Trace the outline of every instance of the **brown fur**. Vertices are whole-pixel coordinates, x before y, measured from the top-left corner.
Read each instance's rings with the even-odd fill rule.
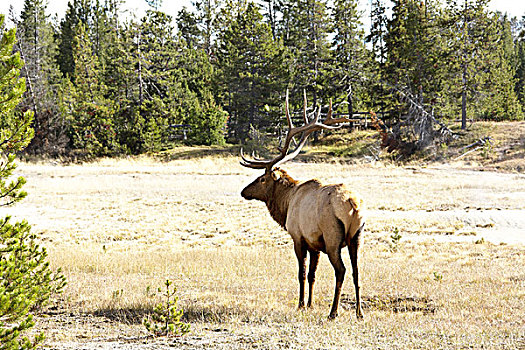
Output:
[[[289,176],[284,170],[278,168],[273,171],[279,178],[274,187],[272,195],[266,202],[267,207],[272,217],[281,227],[286,228],[286,219],[288,210],[290,190],[296,186],[298,182]]]
[[[307,251],[310,252],[311,260],[310,270],[308,279],[310,284],[308,306],[312,304],[312,294],[318,255],[320,251],[327,253],[336,273],[336,290],[329,318],[334,318],[337,314],[338,304],[345,272],[345,268],[341,256],[341,249],[348,245],[352,264],[357,304],[357,316],[362,319],[357,266],[357,254],[360,242],[362,228],[364,224],[363,213],[363,202],[359,196],[341,184],[335,185],[324,185],[319,181],[315,179],[304,182],[297,182],[283,170],[277,168],[261,176],[244,188],[241,194],[246,199],[256,199],[265,202],[272,218],[288,231],[293,238],[295,251],[299,262],[299,280],[300,286],[299,307],[304,307],[304,287],[306,272],[305,268]]]

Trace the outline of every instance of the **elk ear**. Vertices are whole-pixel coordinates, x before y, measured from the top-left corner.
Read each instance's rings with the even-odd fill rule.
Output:
[[[280,173],[276,170],[280,170],[278,169],[275,170],[271,172],[271,176],[274,181],[278,181],[280,177]]]

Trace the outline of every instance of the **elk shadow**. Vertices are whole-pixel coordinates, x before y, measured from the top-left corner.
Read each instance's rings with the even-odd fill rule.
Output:
[[[141,307],[131,307],[127,308],[107,308],[96,310],[88,314],[96,317],[105,318],[111,321],[131,325],[142,324],[144,317],[153,313],[153,308]]]
[[[420,312],[424,314],[435,314],[437,307],[432,299],[426,297],[408,296],[372,296],[370,297],[362,297],[362,301],[361,301],[363,309],[385,311],[390,311],[395,313],[414,312]],[[345,294],[341,298],[341,304],[344,309],[355,309],[356,305],[355,299]]]
[[[184,306],[184,313],[182,320],[186,322],[207,323],[219,323],[226,322],[233,319],[240,322],[255,323],[262,323],[267,322],[267,319],[287,319],[288,315],[283,312],[273,310],[266,314],[262,317],[253,313],[253,312],[247,309],[240,308],[237,306],[227,306],[223,305],[210,307],[210,306],[195,304],[190,304]]]
[[[179,308],[183,310],[183,314],[181,321],[187,323],[221,323],[233,319],[243,322],[265,322],[259,317],[252,314],[249,310],[241,309],[237,307],[200,305],[198,304],[191,303],[187,304],[179,304]],[[132,325],[138,325],[143,323],[143,319],[148,316],[154,314],[153,306],[149,307],[107,308],[92,311],[89,315],[106,319],[115,322]],[[286,314],[277,314],[273,312],[272,317],[285,318]]]
[[[124,308],[110,307],[99,309],[89,312],[85,312],[56,305],[51,305],[35,313],[40,316],[44,315],[49,318],[55,318],[67,323],[74,319],[79,320],[92,320],[95,318],[112,322],[115,322],[132,325],[137,324],[141,324],[144,317],[153,313],[153,307],[132,307]]]

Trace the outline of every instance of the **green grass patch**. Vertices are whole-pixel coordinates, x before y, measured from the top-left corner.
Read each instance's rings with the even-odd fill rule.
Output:
[[[377,131],[371,130],[355,130],[351,132],[347,130],[340,130],[342,131],[335,132],[322,138],[316,143],[309,147],[306,155],[315,156],[319,156],[326,155],[338,157],[360,157],[371,154],[371,149],[379,146],[378,134]]]

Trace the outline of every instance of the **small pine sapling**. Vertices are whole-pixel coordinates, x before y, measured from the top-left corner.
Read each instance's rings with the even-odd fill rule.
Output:
[[[183,309],[178,309],[178,298],[175,294],[177,290],[174,285],[171,289],[172,281],[166,279],[164,293],[159,286],[158,291],[164,299],[164,301],[158,304],[154,309],[152,315],[144,318],[143,323],[147,330],[157,336],[181,336],[187,334],[190,329],[190,325],[181,321],[183,314]]]
[[[393,252],[397,251],[399,248],[400,241],[402,237],[399,233],[399,230],[396,226],[392,235],[390,235],[391,241],[389,245],[390,245],[390,250]]]
[[[440,272],[435,271],[433,272],[434,278],[434,280],[439,282],[442,281],[443,277],[443,276]]]

